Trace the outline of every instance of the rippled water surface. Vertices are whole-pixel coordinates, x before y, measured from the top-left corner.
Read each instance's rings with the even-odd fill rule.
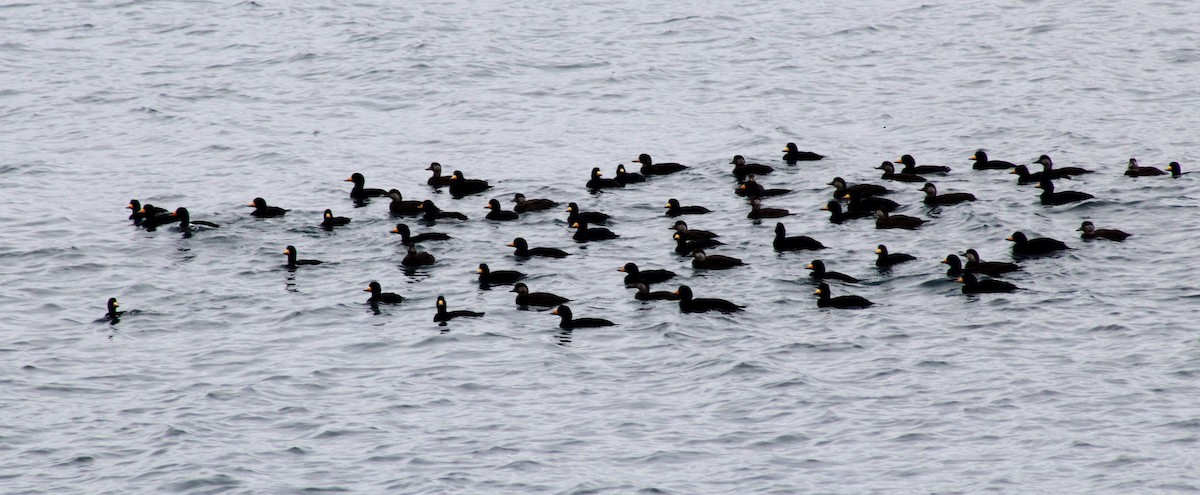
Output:
[[[849,5],[765,2],[35,2],[0,5],[0,313],[0,483],[5,493],[1057,493],[1200,492],[1195,460],[1200,432],[1195,254],[1200,249],[1199,176],[1123,178],[1129,156],[1162,169],[1172,160],[1196,170],[1200,4],[1192,2],[853,2]],[[875,230],[869,220],[832,225],[823,211],[832,177],[881,183],[875,165],[906,153],[955,170],[935,179],[941,192],[972,191],[980,201],[936,210],[922,206],[918,185],[889,182],[902,213],[930,220],[918,231]],[[343,178],[361,171],[370,187],[393,188],[471,217],[413,230],[447,232],[454,240],[420,245],[438,258],[434,266],[406,271],[386,200],[355,208]],[[972,247],[988,260],[1011,260],[1009,235],[1016,231],[1065,240],[1073,249],[1062,255],[1022,261],[1017,293],[964,296],[938,260]],[[752,222],[727,164],[735,153],[778,168],[759,182],[794,191],[763,202],[796,213],[783,220],[791,234],[811,235],[830,247],[822,252],[773,253],[773,221]],[[1072,206],[1043,207],[1035,190],[1001,171],[973,171],[967,158],[981,147],[995,158],[1028,163],[1041,154],[1098,172],[1057,184],[1098,198]],[[672,270],[701,297],[722,297],[747,306],[740,315],[684,315],[673,302],[636,302],[615,269],[629,262]],[[618,240],[575,244],[562,211],[528,214],[509,224],[483,220],[485,200],[521,192],[610,213]],[[478,263],[527,273],[530,288],[570,296],[576,316],[609,318],[616,327],[562,332],[554,315],[517,309],[506,286],[483,291],[473,278]],[[674,253],[662,204],[672,196],[715,212],[687,218],[691,227],[719,232],[726,244],[709,252],[741,257],[748,267],[702,272]],[[593,166],[609,174],[641,153],[691,166],[687,171],[614,192],[590,195],[583,186]],[[132,197],[223,225],[185,239],[174,226],[150,232],[131,226],[123,207]],[[877,303],[863,311],[817,309],[805,264],[817,258],[864,281],[833,284],[834,295],[859,294]],[[457,200],[424,184],[430,161],[492,183],[488,193]],[[504,244],[517,237],[573,253],[564,260],[517,260]],[[1076,230],[1083,219],[1135,234],[1124,243],[1080,241]],[[438,327],[432,320],[436,296],[487,315]],[[362,290],[373,279],[408,299],[373,313]],[[878,243],[919,258],[885,272],[872,265]],[[243,205],[258,195],[292,211],[280,219],[255,219]],[[791,141],[829,158],[787,167],[778,150]],[[326,264],[287,271],[281,253],[288,244]],[[331,233],[316,227],[326,207],[353,221]],[[101,319],[109,296],[132,312],[113,325]]]

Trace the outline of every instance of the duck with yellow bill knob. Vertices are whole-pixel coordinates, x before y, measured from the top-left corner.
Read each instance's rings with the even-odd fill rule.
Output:
[[[294,246],[288,245],[283,253],[283,254],[287,255],[287,259],[286,268],[293,269],[303,265],[318,265],[323,263],[322,261],[314,259],[298,259],[298,251]]]
[[[586,183],[586,187],[594,191],[602,189],[619,188],[623,188],[624,184],[614,179],[602,178],[602,172],[599,167],[594,167],[591,172],[591,179]]]
[[[693,215],[706,214],[712,212],[707,207],[692,205],[686,206],[682,206],[677,198],[670,198],[665,206],[666,210],[666,216],[674,218],[683,215]]]
[[[676,243],[675,251],[677,254],[687,256],[697,249],[702,249],[725,244],[717,239],[702,239],[688,240],[684,238],[682,234],[677,232],[672,236]]]
[[[409,226],[399,222],[390,232],[401,235],[401,245],[408,245],[420,242],[448,240],[452,238],[447,234],[438,232],[427,232],[415,235],[412,235]]]
[[[378,304],[399,304],[403,302],[404,297],[398,294],[390,292],[383,292],[380,284],[373,280],[364,291],[371,292],[370,299],[366,302],[373,305]]]
[[[388,195],[388,191],[376,188],[365,188],[365,178],[363,174],[356,172],[343,181],[353,183],[353,187],[350,193],[350,197],[357,201],[362,201],[372,197],[380,197]]]
[[[832,297],[830,286],[823,281],[814,292],[818,297],[817,304],[819,308],[854,309],[862,309],[872,306],[874,303],[861,296],[851,295]]]
[[[479,265],[477,270],[478,276],[478,280],[481,286],[500,285],[510,285],[527,277],[524,273],[513,270],[491,270],[489,266],[485,263]]]
[[[449,189],[451,196],[457,199],[468,195],[481,193],[491,188],[487,181],[476,179],[467,179],[461,171],[455,171],[450,178]]]
[[[714,298],[695,298],[693,293],[689,286],[681,285],[675,292],[679,297],[679,304],[681,313],[703,313],[713,311],[724,313],[732,313],[741,311],[745,307],[724,299]]]
[[[902,173],[917,175],[918,174],[945,174],[950,172],[951,168],[947,166],[933,165],[917,165],[914,157],[909,154],[905,154],[898,160],[903,166]]]
[[[616,324],[611,321],[599,318],[575,318],[570,307],[565,305],[561,305],[550,313],[560,317],[560,322],[559,327],[563,329],[568,329],[591,328],[613,326]]]
[[[875,251],[877,258],[875,264],[878,267],[883,268],[887,268],[901,263],[916,260],[915,256],[904,253],[889,253],[888,248],[884,245],[880,243]]]
[[[332,231],[334,227],[347,225],[351,220],[351,218],[334,216],[330,208],[323,211],[323,219],[320,225],[322,228],[328,231]]]
[[[436,302],[436,313],[432,320],[436,322],[446,322],[454,318],[463,317],[480,317],[484,316],[485,312],[480,312],[465,310],[448,311],[446,301],[444,297],[439,295]]]
[[[858,283],[859,279],[840,272],[832,271],[828,271],[823,261],[818,259],[809,263],[805,268],[813,272],[809,275],[812,279],[818,281],[827,280],[835,280],[850,283]]]
[[[1007,161],[999,160],[990,160],[985,150],[979,149],[969,159],[974,161],[973,165],[973,169],[978,170],[998,170],[1011,169],[1015,167],[1015,164]]]
[[[607,214],[601,212],[585,211],[581,211],[579,207],[575,202],[570,202],[566,210],[568,213],[567,224],[571,225],[581,220],[589,224],[596,224],[601,225],[606,224],[611,217]]]
[[[545,292],[531,292],[525,283],[516,283],[510,291],[516,293],[515,303],[519,306],[528,306],[551,307],[570,301],[568,298]]]
[[[787,194],[793,192],[790,189],[776,188],[767,189],[756,181],[756,176],[752,174],[747,177],[735,190],[735,194],[741,196],[751,198],[760,198],[777,196]]]
[[[257,197],[250,203],[245,206],[256,208],[251,214],[256,217],[261,218],[270,218],[283,216],[290,210],[275,206],[268,205],[264,199],[260,197]]]
[[[521,237],[517,237],[511,242],[506,245],[515,248],[514,256],[521,258],[541,257],[558,259],[567,257],[571,254],[557,248],[539,247],[530,248],[527,241]]]
[[[573,235],[573,239],[579,242],[616,239],[619,235],[606,228],[589,228],[587,222],[581,219],[576,221],[571,227],[577,229]]]
[[[640,164],[640,173],[645,176],[658,175],[666,175],[675,173],[687,169],[687,166],[677,163],[654,163],[650,155],[644,153],[632,162]]]
[[[809,151],[803,151],[799,150],[795,142],[788,142],[783,150],[784,155],[782,159],[790,165],[794,165],[800,161],[814,161],[821,160],[825,156]]]
[[[485,217],[486,219],[494,221],[509,221],[516,220],[520,217],[516,212],[512,211],[503,210],[501,204],[497,199],[493,198],[483,207],[486,209],[490,209],[489,213]]]
[[[1008,282],[998,280],[988,279],[979,280],[972,272],[965,272],[956,280],[960,283],[963,283],[962,292],[966,294],[995,293],[1004,293],[1017,291],[1018,287]]]

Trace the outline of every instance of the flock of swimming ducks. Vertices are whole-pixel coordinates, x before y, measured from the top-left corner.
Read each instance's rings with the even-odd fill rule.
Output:
[[[894,191],[881,184],[850,184],[838,176],[827,184],[833,187],[832,198],[821,209],[829,212],[831,222],[840,224],[858,219],[874,219],[876,229],[920,229],[926,219],[892,213],[901,205],[884,197]],[[664,204],[667,218],[676,219],[670,228],[677,254],[690,257],[694,269],[726,271],[746,264],[733,256],[707,254],[705,249],[721,245],[720,234],[691,228],[679,217],[708,214],[711,210],[700,205],[683,205],[673,197]],[[1041,189],[1040,203],[1047,206],[1064,205],[1093,199],[1090,193],[1057,190],[1053,181],[1093,173],[1078,167],[1055,168],[1049,156],[1043,155],[1031,163],[1042,166],[1042,171],[1031,173],[1026,165],[991,159],[980,149],[971,158],[974,170],[1007,170],[1018,176],[1017,184],[1034,184]],[[621,266],[626,287],[636,289],[636,300],[677,300],[681,313],[738,312],[745,307],[721,298],[696,298],[689,286],[681,285],[674,291],[651,291],[649,287],[670,281],[677,273],[664,269],[642,270],[633,262]],[[510,286],[519,307],[553,308],[563,329],[609,326],[615,324],[607,319],[574,317],[566,297],[544,292],[534,292],[522,281],[527,274],[512,270],[493,270],[481,263],[477,270],[480,287]],[[949,266],[946,274],[962,284],[962,292],[969,294],[1011,292],[1019,287],[998,278],[1022,268],[1014,262],[984,261],[973,248],[962,253],[964,259],[953,253],[941,261]],[[419,217],[430,227],[440,221],[468,221],[465,214],[441,209],[430,200],[405,200],[399,191],[365,187],[365,176],[356,172],[344,180],[354,184],[348,196],[360,206],[375,197],[390,198],[389,213],[396,217]],[[951,167],[918,164],[910,154],[899,158],[900,170],[889,160],[879,166],[882,181],[923,184],[925,206],[946,207],[977,200],[973,194],[960,192],[940,193],[928,176],[945,176]],[[763,199],[790,193],[788,189],[766,188],[757,181],[775,170],[772,166],[748,162],[739,154],[729,161],[738,184],[734,193],[749,200],[748,218],[757,220],[791,216],[789,210],[762,206]],[[659,180],[690,167],[677,163],[655,163],[649,154],[642,154],[632,162],[640,164],[640,172],[629,172],[620,164],[613,179],[605,178],[600,168],[593,168],[585,187],[593,192],[624,187],[650,180]],[[152,231],[173,224],[188,238],[197,230],[221,227],[213,222],[192,219],[184,206],[171,211],[134,200],[127,205],[133,225]],[[874,303],[858,295],[833,296],[829,282],[854,285],[859,279],[828,269],[820,258],[808,264],[819,308],[858,309]],[[620,236],[604,226],[612,217],[606,213],[582,210],[572,201],[565,209],[575,242],[614,240]],[[435,162],[425,169],[432,174],[426,182],[433,189],[447,188],[453,199],[484,193],[492,187],[487,181],[467,178],[461,170],[444,177],[441,164]],[[448,234],[433,231],[413,234],[408,224],[398,223],[391,232],[398,234],[407,251],[401,263],[408,268],[436,264],[433,254],[417,250],[416,244],[452,240]],[[561,208],[559,200],[528,198],[518,192],[511,200],[515,208],[505,211],[499,199],[489,199],[485,220],[497,222],[512,221],[523,215]],[[1015,260],[1051,254],[1070,248],[1062,241],[1048,238],[1028,238],[1019,230],[1008,237]],[[789,236],[782,222],[775,224],[774,251],[822,250],[826,246],[809,236]],[[565,258],[571,254],[556,248],[530,247],[520,236],[508,244],[517,258]],[[1178,162],[1171,162],[1165,171],[1140,164],[1131,157],[1124,175],[1132,177],[1167,176],[1175,179],[1185,174]],[[1117,229],[1102,229],[1085,220],[1079,229],[1083,240],[1123,241],[1131,235]],[[371,293],[367,302],[378,314],[380,305],[403,303],[403,295],[383,291],[380,283],[372,280],[364,290]],[[438,296],[433,320],[442,324],[453,319],[484,316],[482,312],[448,309],[445,297]],[[876,266],[883,269],[917,259],[910,254],[890,252],[882,243],[876,250]],[[270,218],[284,216],[290,210],[269,204],[261,197],[249,203],[253,217]],[[799,150],[795,143],[787,143],[782,160],[789,165],[825,158],[820,154]],[[284,248],[287,270],[323,263],[319,260],[301,259],[294,245]],[[325,209],[320,227],[331,230],[351,222]],[[116,298],[109,298],[105,320],[115,324],[123,313]]]

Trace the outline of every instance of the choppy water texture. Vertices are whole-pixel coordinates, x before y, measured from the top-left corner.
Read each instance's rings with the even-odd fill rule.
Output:
[[[1196,170],[1200,3],[1190,2],[852,2],[848,5],[765,2],[281,2],[31,2],[0,6],[0,202],[0,483],[5,493],[277,493],[300,492],[477,493],[1153,493],[1200,491],[1195,461],[1200,430],[1196,321],[1197,177],[1129,179],[1121,175],[1129,156],[1161,168],[1174,159]],[[955,168],[938,188],[976,193],[977,203],[932,210],[919,205],[918,185],[893,184],[903,212],[932,220],[918,232],[877,231],[867,222],[832,225],[821,211],[832,177],[879,182],[875,165],[904,153]],[[437,226],[456,240],[421,246],[439,257],[436,266],[406,274],[385,201],[353,209],[344,177],[363,172],[368,182],[469,214],[470,222]],[[1011,259],[1006,236],[1017,230],[1068,241],[1069,254],[1024,262],[1016,294],[967,297],[944,274],[943,256],[973,247],[990,260]],[[734,153],[781,169],[760,182],[797,191],[764,203],[798,212],[785,220],[791,234],[809,234],[831,247],[820,254],[771,252],[773,222],[751,223],[728,169]],[[967,158],[978,148],[1020,163],[1048,153],[1059,166],[1083,166],[1099,172],[1058,186],[1098,196],[1084,205],[1047,208],[1005,173],[972,171]],[[482,220],[485,200],[519,192],[612,213],[620,240],[577,246],[558,211],[499,225]],[[676,270],[700,297],[723,297],[749,306],[736,316],[681,315],[674,304],[635,302],[615,268],[626,262]],[[517,310],[507,289],[479,290],[472,277],[478,263],[530,273],[530,287],[573,297],[575,315],[612,318],[617,327],[561,333],[552,314]],[[718,210],[688,223],[723,234],[720,253],[741,256],[749,268],[700,274],[674,253],[661,206],[670,196]],[[617,192],[589,196],[582,186],[594,165],[608,173],[642,153],[691,165],[690,171]],[[224,227],[185,239],[173,228],[150,233],[131,227],[122,208],[130,198],[191,212]],[[817,257],[866,281],[832,288],[877,302],[864,311],[818,310],[804,264]],[[492,181],[495,193],[454,200],[423,185],[431,161]],[[504,244],[517,236],[574,253],[566,260],[518,262]],[[1083,219],[1134,233],[1125,243],[1081,242],[1074,231]],[[373,315],[361,290],[372,279],[409,300]],[[486,311],[486,317],[438,327],[431,320],[439,293],[456,309]],[[920,258],[886,273],[875,270],[873,249],[879,243]],[[790,140],[830,158],[787,168],[778,151]],[[252,219],[243,205],[257,195],[293,211],[281,219]],[[327,264],[286,272],[281,251],[289,244]],[[132,314],[114,326],[96,320],[115,295]],[[315,227],[325,207],[354,221],[331,234]]]

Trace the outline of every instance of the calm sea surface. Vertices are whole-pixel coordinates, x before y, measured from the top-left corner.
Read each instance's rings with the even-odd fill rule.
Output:
[[[1162,169],[1173,160],[1200,171],[1200,3],[1185,1],[848,2],[332,2],[253,1],[30,2],[0,5],[0,489],[5,494],[247,493],[915,493],[1192,493],[1200,491],[1200,350],[1196,252],[1200,252],[1200,176],[1131,178],[1122,175],[1129,157]],[[833,225],[822,210],[833,178],[880,183],[878,163],[907,154],[954,170],[934,179],[941,192],[974,192],[977,202],[930,210],[916,184],[888,182],[902,213],[930,220],[918,231],[876,230],[869,220]],[[988,260],[1012,260],[1008,235],[1018,231],[1067,241],[1067,254],[1021,261],[1014,294],[964,295],[939,260],[972,247]],[[795,213],[783,220],[791,235],[810,235],[830,247],[822,252],[773,252],[774,220],[751,222],[728,163],[736,153],[777,168],[759,182],[794,192],[763,202]],[[1097,196],[1082,204],[1048,207],[1005,171],[974,171],[968,158],[981,147],[997,158],[1026,164],[1041,155],[1097,172],[1056,185]],[[619,240],[575,244],[561,208],[503,223],[483,220],[485,202],[519,192],[611,214]],[[473,273],[479,263],[526,272],[530,288],[568,296],[577,317],[607,317],[618,326],[565,332],[548,311],[518,310],[507,287],[481,290]],[[747,306],[740,315],[681,314],[676,302],[636,302],[616,269],[628,261],[680,274],[655,291],[690,285],[699,297],[721,297]],[[685,218],[691,227],[719,232],[725,244],[708,252],[741,257],[749,266],[727,271],[695,270],[675,252],[662,205],[673,197],[714,211]],[[425,224],[390,216],[385,199],[354,207],[345,178],[358,171],[376,186],[468,214],[470,221]],[[691,169],[600,195],[583,188],[593,166],[608,174],[643,153]],[[185,238],[175,226],[149,232],[131,225],[124,207],[131,197],[222,225]],[[814,258],[863,282],[832,284],[833,295],[860,294],[877,304],[860,311],[818,309],[805,265]],[[454,237],[420,245],[438,261],[417,271],[400,267],[403,249],[390,229],[399,221]],[[433,161],[494,185],[489,192],[456,200],[425,185]],[[517,237],[573,254],[562,260],[517,260],[505,244]],[[487,315],[439,326],[432,321],[436,296]],[[1134,234],[1124,243],[1079,240],[1077,229],[1084,219]],[[373,312],[362,289],[373,280],[408,299]],[[872,263],[879,243],[918,259],[881,272]],[[257,196],[292,210],[282,218],[256,219],[244,205]],[[789,167],[779,159],[787,141],[829,157]],[[326,264],[287,271],[282,252],[287,244]],[[353,221],[331,233],[317,227],[325,208]],[[109,296],[130,312],[113,325],[102,319]]]

